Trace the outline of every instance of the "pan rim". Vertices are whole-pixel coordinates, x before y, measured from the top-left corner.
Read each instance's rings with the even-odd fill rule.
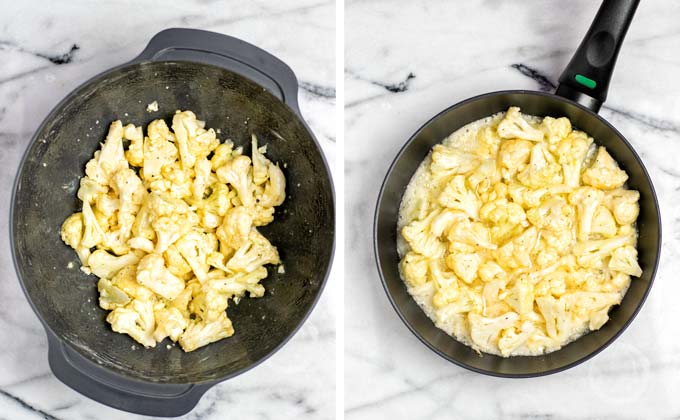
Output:
[[[136,383],[161,387],[167,385],[206,386],[206,389],[218,383],[240,375],[260,365],[280,350],[295,336],[306,322],[317,305],[326,287],[334,263],[336,246],[336,194],[331,171],[320,143],[302,115],[278,97],[255,81],[235,71],[214,64],[178,58],[169,60],[133,60],[110,68],[94,75],[78,85],[55,104],[34,132],[22,155],[14,178],[9,209],[9,235],[13,266],[22,291],[32,310],[42,325],[47,335],[53,336],[61,346],[66,346],[83,357],[89,362],[94,363],[123,382],[130,384]],[[112,73],[138,66],[169,63],[180,64],[184,63],[214,68],[244,79],[249,83],[260,86],[286,108],[300,123],[309,136],[322,161],[325,175],[328,179],[330,196],[330,219],[332,235],[328,260],[324,273],[320,278],[319,289],[297,325],[288,334],[284,339],[258,360],[245,367],[215,378],[197,381],[149,380],[145,377],[124,374],[132,370],[119,368],[115,363],[101,364],[69,340],[54,331],[37,308],[24,283],[24,274],[20,267],[21,261],[17,254],[14,224],[16,197],[19,184],[29,153],[46,127],[76,95],[90,86],[99,82]],[[52,351],[62,351],[55,347]]]
[[[648,297],[653,285],[661,256],[662,232],[662,223],[658,199],[654,186],[647,170],[639,155],[625,137],[603,117],[584,106],[576,102],[552,93],[529,90],[502,90],[480,94],[451,105],[430,118],[413,133],[399,150],[389,167],[381,185],[375,207],[373,222],[373,245],[374,257],[381,283],[391,305],[403,323],[419,341],[436,354],[448,361],[458,366],[474,372],[490,376],[504,378],[528,378],[546,376],[567,370],[581,364],[594,357],[608,347],[623,334],[637,316]],[[613,336],[594,350],[574,361],[558,367],[538,372],[528,373],[505,373],[476,367],[450,356],[424,338],[415,326],[411,324],[390,292],[385,275],[381,266],[380,250],[382,247],[378,239],[378,230],[381,208],[387,182],[391,177],[398,162],[402,159],[406,150],[424,130],[443,115],[467,104],[494,96],[506,95],[509,94],[519,94],[523,95],[547,97],[553,100],[561,101],[577,107],[582,111],[595,117],[622,140],[623,144],[629,149],[640,167],[651,192],[652,200],[658,222],[658,236],[654,263],[651,269],[650,282],[630,316]],[[515,356],[519,357],[536,357],[534,356]],[[457,341],[453,336],[446,335]]]

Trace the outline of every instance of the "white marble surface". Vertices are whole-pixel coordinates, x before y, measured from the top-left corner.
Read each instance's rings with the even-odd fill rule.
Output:
[[[334,161],[338,150],[335,144],[335,54],[335,3],[303,0],[281,2],[265,1],[121,1],[93,2],[81,0],[65,2],[20,1],[4,2],[0,16],[0,238],[0,395],[0,419],[14,420],[33,419],[117,419],[140,418],[98,404],[69,389],[52,375],[47,364],[46,338],[39,323],[21,292],[12,264],[8,240],[8,218],[11,187],[19,160],[33,132],[52,107],[65,95],[89,77],[132,58],[140,52],[154,33],[169,27],[194,27],[230,34],[255,44],[278,56],[292,67],[303,85],[300,95],[302,112],[319,139],[330,162]],[[335,316],[334,289],[341,290],[337,266],[324,296],[303,328],[283,349],[257,368],[213,388],[186,419],[326,419],[335,417]],[[60,65],[54,62],[70,61]]]
[[[349,1],[346,8],[346,116],[345,204],[347,225],[345,291],[345,406],[347,419],[449,419],[504,420],[667,419],[680,417],[680,333],[677,272],[680,253],[680,175],[677,162],[680,151],[680,87],[676,80],[680,69],[680,34],[677,23],[680,5],[676,0],[642,1],[622,50],[602,115],[627,136],[642,157],[652,177],[660,199],[664,231],[661,265],[651,295],[637,319],[613,345],[590,361],[565,372],[537,379],[515,380],[486,377],[454,366],[430,351],[407,330],[389,304],[376,272],[371,243],[372,217],[380,183],[399,148],[421,124],[446,107],[471,96],[495,90],[516,88],[539,89],[541,84],[512,67],[521,63],[554,83],[590,24],[599,2],[544,0],[519,1],[473,0],[462,2],[416,0]],[[409,74],[416,76],[405,82]]]

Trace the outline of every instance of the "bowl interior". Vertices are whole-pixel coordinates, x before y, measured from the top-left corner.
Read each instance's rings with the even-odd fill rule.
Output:
[[[560,371],[583,361],[600,351],[618,336],[632,320],[642,305],[651,286],[658,262],[661,234],[658,205],[652,184],[640,159],[623,136],[599,116],[571,102],[551,94],[526,91],[509,91],[492,93],[467,100],[444,111],[424,125],[401,150],[388,172],[381,191],[376,211],[374,239],[377,262],[386,291],[395,309],[411,331],[433,350],[448,360],[475,371],[498,376],[536,376]],[[480,355],[469,347],[460,343],[436,327],[411,297],[399,275],[396,244],[398,211],[403,193],[414,172],[433,146],[464,125],[495,113],[504,111],[511,106],[519,106],[524,113],[540,116],[568,117],[574,126],[592,136],[598,144],[605,146],[629,176],[628,187],[640,191],[640,214],[638,220],[639,237],[638,242],[639,262],[643,272],[641,279],[634,278],[621,304],[610,311],[610,319],[601,329],[588,334],[557,351],[544,356],[504,358],[487,354]]]
[[[317,144],[303,122],[284,104],[258,85],[236,74],[214,66],[187,62],[155,62],[135,64],[115,69],[85,84],[64,100],[44,122],[27,151],[17,179],[13,206],[12,235],[17,270],[28,297],[40,318],[57,336],[84,356],[125,376],[156,382],[193,383],[223,378],[240,372],[271,354],[301,325],[319,296],[330,264],[334,236],[333,191],[327,168]],[[275,221],[261,230],[278,249],[286,270],[282,275],[271,269],[263,283],[268,291],[262,299],[243,299],[237,306],[231,302],[228,312],[236,331],[234,336],[185,354],[178,346],[167,348],[168,339],[151,349],[144,349],[127,336],[113,333],[105,319],[107,312],[97,306],[96,276],[88,276],[80,271],[77,256],[60,239],[60,225],[67,216],[81,208],[76,193],[85,165],[106,135],[109,125],[114,119],[145,126],[154,119],[163,118],[169,123],[176,109],[191,110],[211,128],[220,129],[220,139],[230,139],[250,153],[250,135],[257,134],[261,144],[268,144],[268,157],[281,165],[287,179],[287,200],[276,210]],[[152,113],[146,111],[147,104],[158,101],[160,111]]]

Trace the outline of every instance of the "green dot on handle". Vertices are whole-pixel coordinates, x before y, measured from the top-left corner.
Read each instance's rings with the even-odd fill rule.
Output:
[[[580,74],[576,74],[575,77],[576,82],[577,82],[582,85],[591,89],[594,89],[597,85],[596,81],[593,80],[587,77]]]

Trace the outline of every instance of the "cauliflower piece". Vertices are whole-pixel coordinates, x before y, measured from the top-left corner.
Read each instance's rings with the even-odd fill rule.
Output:
[[[88,201],[84,201],[82,210],[83,230],[83,234],[80,243],[81,246],[89,249],[103,242],[106,236],[104,231],[100,225]]]
[[[157,239],[156,246],[156,252],[160,254],[164,252],[167,248],[198,224],[198,217],[183,200],[171,197],[170,195],[163,193],[151,193],[148,197],[146,203],[148,210],[151,214],[150,220],[150,224],[154,231]]]
[[[226,312],[223,312],[215,321],[207,322],[194,320],[190,321],[188,326],[179,339],[180,345],[185,352],[190,352],[200,347],[233,335],[234,331],[231,321],[227,317]]]
[[[527,275],[522,275],[515,280],[514,285],[503,299],[509,306],[523,318],[525,318],[529,313],[533,311],[534,297],[535,299],[534,288],[532,283]]]
[[[166,299],[171,300],[181,293],[185,287],[185,283],[182,279],[175,276],[165,267],[165,260],[160,254],[148,254],[140,260],[137,266],[136,279],[139,284],[146,287],[155,293]]]
[[[153,338],[156,342],[160,342],[167,337],[176,342],[188,326],[188,322],[179,309],[170,307],[154,311],[154,314],[156,322],[156,327],[153,333]]]
[[[85,265],[90,254],[90,249],[81,245],[83,234],[83,216],[81,212],[77,212],[68,217],[62,224],[60,232],[62,241],[76,251],[82,264]]]
[[[443,209],[434,213],[430,223],[429,230],[431,234],[437,237],[441,237],[449,231],[454,224],[468,219],[464,213],[456,210],[448,209]]]
[[[532,225],[519,235],[513,238],[497,249],[494,253],[495,259],[501,266],[513,269],[523,267],[532,267],[532,263],[531,254],[538,243],[538,230]]]
[[[99,303],[100,307],[107,310],[111,310],[125,306],[131,301],[130,297],[122,290],[112,284],[112,282],[102,277],[97,283],[99,295]]]
[[[182,256],[177,246],[173,244],[169,246],[163,254],[166,264],[166,266],[171,273],[176,276],[182,278],[186,280],[188,275],[191,275],[193,272],[191,266],[187,262]]]
[[[545,321],[545,330],[549,337],[554,339],[561,340],[564,338],[564,334],[568,332],[567,324],[568,324],[570,316],[568,315],[564,301],[560,299],[556,299],[551,296],[543,296],[535,299],[538,308]]]
[[[605,195],[605,201],[607,206],[612,212],[618,224],[623,225],[629,225],[634,223],[639,214],[639,207],[638,202],[640,195],[638,191],[633,190],[615,189],[616,190],[607,191]]]
[[[195,275],[201,283],[205,282],[209,268],[210,267],[207,261],[207,256],[213,252],[217,251],[217,244],[212,241],[210,235],[193,231],[186,234],[177,241],[175,245],[181,255],[191,268]]]
[[[609,238],[615,236],[617,232],[617,226],[613,216],[609,210],[605,206],[599,205],[595,211],[592,223],[592,228],[591,232],[595,234],[599,234],[606,238]]]
[[[86,201],[90,204],[94,204],[99,196],[107,194],[109,188],[105,185],[100,184],[96,181],[92,179],[87,176],[80,179],[80,186],[77,193],[77,197],[84,202]]]
[[[526,168],[517,174],[517,179],[523,184],[534,188],[553,185],[561,184],[563,179],[560,165],[556,162],[555,158],[549,151],[545,143],[538,143],[532,146],[529,164]]]
[[[530,321],[524,321],[519,328],[519,333],[515,331],[515,328],[504,329],[498,341],[498,347],[501,353],[505,357],[510,356],[516,349],[525,344],[536,330],[534,324]]]
[[[124,168],[128,168],[128,163],[125,156],[122,139],[123,131],[122,123],[118,120],[111,123],[106,139],[99,150],[94,154],[94,158],[87,163],[85,171],[87,176],[94,181],[102,185],[107,185],[114,174],[119,170]]]
[[[557,232],[567,230],[571,230],[574,223],[575,212],[573,207],[567,203],[564,199],[558,196],[553,196],[546,200],[539,206],[528,210],[526,214],[528,220],[535,226],[540,229],[545,229]]]
[[[268,172],[268,166],[272,163],[264,155],[266,152],[266,145],[259,149],[257,138],[254,134],[251,137],[252,152],[253,176],[253,181],[255,185],[260,185],[265,183],[269,177]]]
[[[200,292],[193,299],[189,304],[189,308],[190,312],[197,315],[203,322],[211,322],[219,318],[227,310],[229,295],[216,288],[210,287],[210,282],[204,283]]]
[[[495,159],[485,159],[480,164],[472,173],[467,176],[467,181],[472,191],[481,196],[486,193],[488,193],[492,190],[494,185],[496,185],[500,182],[501,178]]]
[[[621,170],[618,166],[617,162],[612,158],[604,147],[599,147],[597,155],[593,164],[583,172],[582,179],[585,184],[598,188],[608,190],[621,187],[627,181],[628,177],[625,171]]]
[[[239,200],[244,207],[251,207],[254,201],[252,184],[251,163],[250,159],[246,156],[239,156],[227,162],[215,171],[219,181],[231,185],[237,191]]]
[[[487,283],[497,281],[504,283],[507,281],[507,274],[500,265],[495,262],[491,260],[487,260],[481,264],[478,269],[479,278],[483,281]]]
[[[544,140],[544,133],[540,130],[533,127],[523,116],[520,112],[520,108],[516,107],[510,107],[506,113],[503,119],[499,124],[497,128],[497,132],[500,137],[506,139],[520,139],[538,142]]]
[[[541,237],[550,248],[555,250],[559,255],[564,255],[570,252],[576,240],[573,228],[572,230],[563,230],[559,231],[541,230]]]
[[[456,175],[446,185],[438,198],[438,203],[444,207],[456,209],[466,212],[471,219],[478,219],[479,209],[481,204],[475,193],[467,189],[465,185],[465,177],[462,175]]]
[[[285,199],[285,177],[279,166],[269,163],[267,168],[268,178],[267,182],[264,185],[264,191],[260,194],[256,194],[256,201],[259,206],[264,207],[272,207],[281,205]]]
[[[414,252],[408,252],[400,262],[400,272],[403,277],[411,287],[421,286],[427,282],[428,266],[428,262],[427,258]]]
[[[519,315],[514,312],[508,312],[500,316],[493,318],[488,318],[475,313],[468,313],[468,320],[470,327],[470,336],[473,343],[477,346],[484,349],[489,348],[498,348],[498,342],[499,336],[502,330],[513,327],[519,319]]]
[[[239,249],[248,240],[249,234],[253,226],[253,221],[251,213],[246,207],[238,207],[230,208],[225,214],[222,223],[216,230],[216,234],[221,243],[231,249]]]
[[[612,255],[608,265],[609,269],[627,274],[631,276],[639,277],[642,275],[642,271],[638,263],[637,258],[638,254],[636,248],[630,245],[626,245],[617,249],[612,252]]]
[[[482,223],[478,222],[471,222],[468,220],[463,220],[454,225],[449,232],[447,236],[447,239],[452,242],[458,242],[481,248],[493,250],[498,247],[492,242],[489,229]]]
[[[213,184],[215,180],[212,174],[210,161],[205,158],[201,158],[196,161],[194,169],[195,171],[195,176],[192,187],[193,197],[196,202],[203,200],[207,186]]]
[[[173,117],[172,125],[179,151],[180,158],[184,169],[193,168],[197,158],[202,158],[206,157],[219,146],[220,142],[216,139],[216,135],[214,129],[204,130],[204,122],[197,119],[194,113],[190,111],[177,112]]]
[[[125,154],[126,160],[132,165],[138,167],[142,167],[144,163],[144,137],[142,127],[137,127],[132,124],[128,124],[123,129],[123,139],[130,140],[131,142]]]
[[[229,140],[222,143],[214,150],[213,155],[210,160],[211,162],[212,170],[215,171],[222,166],[235,157],[234,154],[233,143]]]
[[[460,253],[456,254],[449,254],[446,258],[446,264],[460,279],[469,284],[478,277],[477,272],[482,261],[480,256],[477,254],[469,254]]]
[[[115,274],[111,280],[111,284],[124,292],[124,293],[132,298],[144,301],[155,301],[156,299],[155,294],[149,289],[139,284],[136,279],[137,270],[136,265],[129,265],[124,267]]]
[[[533,143],[527,140],[516,139],[502,142],[499,149],[498,160],[500,166],[502,178],[507,181],[512,180],[519,171],[524,170],[528,163],[532,153]]]
[[[112,188],[119,198],[118,222],[120,239],[125,243],[130,237],[137,213],[139,210],[147,193],[143,185],[141,180],[132,169],[127,168],[117,172],[113,178]]]
[[[162,119],[158,119],[151,122],[147,127],[147,134],[150,141],[155,142],[161,140],[175,143],[176,139],[175,135],[171,132],[165,121]]]
[[[517,230],[527,226],[526,215],[522,206],[503,198],[492,201],[487,201],[481,208],[479,214],[480,220],[489,224],[492,226],[490,230],[491,236],[495,242],[504,242],[508,237],[518,233]]]
[[[628,245],[633,245],[635,242],[635,238],[629,235],[623,235],[601,240],[591,240],[577,243],[572,250],[576,256],[579,265],[586,268],[592,268],[599,269],[603,267],[605,258],[611,255],[615,249]]]
[[[562,167],[564,178],[564,184],[575,188],[580,186],[581,182],[581,174],[586,157],[593,140],[584,133],[579,131],[575,131],[558,143],[556,151],[557,160]]]
[[[148,348],[155,347],[156,343],[153,337],[155,322],[153,302],[149,301],[142,301],[134,298],[131,302],[124,307],[116,308],[108,315],[106,319],[111,325],[113,331],[120,333],[127,334],[141,344]]]
[[[144,165],[140,173],[145,182],[149,183],[161,177],[163,167],[173,164],[176,160],[178,156],[178,151],[176,146],[171,141],[175,139],[169,132],[168,128],[163,120],[156,120],[149,125],[148,131],[149,137],[146,138],[143,145]],[[153,125],[157,130],[150,129]],[[168,134],[163,134],[163,131],[168,131]]]
[[[259,266],[267,264],[280,264],[280,259],[277,249],[263,236],[254,227],[249,234],[247,242],[237,249],[233,256],[228,260],[227,267],[232,271],[238,271],[251,272]]]
[[[483,159],[495,159],[497,155],[502,140],[492,127],[484,127],[483,129],[479,130],[476,137],[477,143],[477,149],[474,151],[476,155]]]
[[[449,175],[461,174],[465,174],[476,168],[479,163],[479,159],[475,155],[467,153],[457,148],[453,148],[438,144],[433,147],[431,155],[432,162],[431,171],[434,173],[443,172]]]
[[[435,292],[432,297],[432,302],[435,308],[441,308],[459,299],[460,289],[458,278],[451,272],[446,270],[444,265],[439,260],[429,261],[428,266],[431,280],[435,286]]]
[[[592,230],[593,221],[596,209],[603,203],[604,197],[604,193],[600,190],[587,186],[585,187],[581,187],[573,191],[569,196],[569,202],[576,207],[578,219],[578,231],[577,236],[580,241],[584,241],[588,240]]]
[[[197,213],[203,226],[209,229],[218,227],[222,222],[222,217],[224,217],[227,211],[231,206],[230,190],[226,185],[216,182],[210,186],[210,195],[205,199],[198,203]]]
[[[402,236],[409,245],[412,250],[429,258],[438,258],[443,256],[446,248],[443,242],[435,235],[430,232],[430,223],[440,212],[433,212],[422,220],[415,220],[402,228],[401,232]]]
[[[572,131],[571,121],[567,117],[554,118],[546,115],[541,122],[539,129],[545,133],[545,139],[548,144],[554,145],[567,137]]]
[[[99,249],[97,249],[89,256],[87,265],[89,266],[93,274],[100,278],[110,279],[114,277],[116,273],[126,266],[135,264],[140,260],[140,256],[135,253],[129,253],[119,256],[112,255],[106,251]]]

